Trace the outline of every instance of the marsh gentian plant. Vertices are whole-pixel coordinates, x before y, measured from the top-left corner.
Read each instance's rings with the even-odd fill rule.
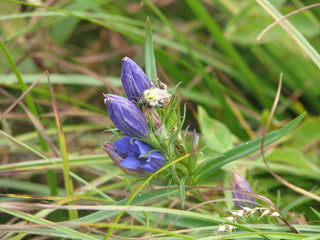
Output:
[[[125,93],[128,98],[111,94],[104,94],[104,100],[110,118],[118,129],[125,134],[121,139],[114,142],[105,142],[103,147],[113,161],[127,174],[138,176],[145,176],[162,168],[165,164],[186,154],[192,150],[194,154],[190,156],[189,161],[182,161],[178,163],[171,169],[166,170],[167,176],[171,174],[167,171],[174,171],[174,181],[178,183],[181,177],[186,177],[192,174],[195,170],[197,154],[197,140],[196,133],[190,135],[189,144],[185,143],[186,135],[182,136],[181,132],[185,115],[181,117],[178,101],[168,101],[168,104],[162,106],[146,107],[140,103],[139,99],[144,92],[148,89],[148,93],[158,87],[158,91],[150,94],[149,97],[160,97],[156,95],[168,90],[159,87],[161,82],[152,83],[140,67],[134,61],[127,57],[122,59],[122,66],[121,79]],[[168,93],[166,97],[171,95]]]
[[[165,160],[162,152],[161,145],[154,133],[149,129],[155,129],[150,127],[155,125],[150,123],[150,119],[148,119],[140,109],[137,103],[139,96],[147,89],[151,88],[152,86],[151,82],[141,68],[133,61],[130,58],[126,57],[122,59],[122,68],[121,79],[124,90],[128,98],[111,94],[104,94],[105,99],[104,100],[110,118],[118,129],[127,135],[118,140],[114,143],[106,142],[103,147],[113,161],[125,172],[131,175],[142,176],[149,172],[155,172],[165,165]],[[156,145],[159,149],[154,149]]]

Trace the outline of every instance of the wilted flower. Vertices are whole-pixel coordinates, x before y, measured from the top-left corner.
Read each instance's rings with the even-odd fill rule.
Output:
[[[234,169],[232,169],[232,173],[231,186],[233,189],[241,190],[249,192],[252,192],[252,189],[246,179],[238,172]],[[252,202],[243,201],[234,201],[237,208],[241,209],[246,206],[255,207],[255,205],[253,202],[256,202],[255,198],[251,196],[248,196],[248,195],[235,192],[232,192],[232,194],[233,198],[247,200],[251,201]]]
[[[123,168],[132,170],[137,171],[141,173],[141,169],[147,172],[154,172],[158,170],[163,167],[165,163],[163,155],[159,152],[153,151],[154,150],[151,146],[146,143],[136,139],[131,138],[125,135],[122,139],[116,141],[114,144],[110,143],[105,143],[104,148],[107,152],[110,157],[119,166]]]
[[[122,58],[122,66],[121,79],[124,90],[129,100],[133,100],[137,101],[141,94],[147,89],[151,88],[152,85],[150,80],[148,78],[144,72],[134,61],[127,57]]]
[[[132,137],[145,138],[149,134],[150,130],[148,124],[148,122],[146,118],[140,110],[134,103],[127,99],[123,97],[115,95],[109,94],[104,94],[105,98],[104,101],[107,106],[107,110],[110,118],[118,129],[122,131],[126,134]]]

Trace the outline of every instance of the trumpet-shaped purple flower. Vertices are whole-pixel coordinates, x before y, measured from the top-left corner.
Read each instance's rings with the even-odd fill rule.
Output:
[[[145,90],[151,88],[152,85],[151,82],[143,71],[134,61],[127,57],[122,58],[122,66],[121,79],[124,90],[129,100],[134,100],[136,101]]]
[[[150,132],[148,122],[146,118],[140,110],[134,103],[127,99],[123,97],[115,95],[109,94],[104,94],[105,98],[104,101],[107,106],[107,110],[110,118],[118,129],[122,131],[129,136],[134,137],[145,138]]]
[[[146,176],[146,171],[145,171],[141,169],[136,169],[134,170],[126,168],[119,166],[120,163],[126,158],[126,154],[121,153],[117,148],[115,144],[110,142],[105,142],[103,146],[103,148],[107,153],[110,158],[121,170],[129,175],[133,176],[142,177]]]
[[[158,170],[163,167],[165,163],[163,155],[159,152],[153,151],[152,153],[153,148],[146,143],[129,137],[125,135],[122,139],[118,140],[114,143],[115,148],[111,149],[114,157],[115,156],[118,158],[120,163],[118,165],[123,168],[138,171],[142,169],[147,172],[154,172]]]
[[[234,169],[232,169],[232,173],[231,186],[233,189],[241,190],[252,193],[252,189],[247,181],[239,172]],[[256,201],[254,197],[245,194],[234,192],[232,192],[232,194],[233,198],[245,200],[248,200],[246,201],[234,201],[235,204],[237,208],[241,209],[246,206],[255,207],[255,203]]]

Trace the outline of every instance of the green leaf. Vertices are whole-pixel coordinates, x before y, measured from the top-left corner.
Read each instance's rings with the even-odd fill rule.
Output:
[[[320,220],[320,212],[315,209],[311,207],[311,209]]]
[[[221,167],[228,163],[250,154],[260,149],[261,141],[262,136],[258,138],[250,141],[233,148],[230,150],[212,158],[206,161],[199,169],[196,173],[196,184],[199,184]],[[290,132],[293,128],[297,126],[304,117],[305,113],[303,113],[280,129],[267,134],[265,139],[264,146],[266,146],[272,143],[281,138]]]
[[[185,184],[186,178],[185,176],[181,178],[179,184],[179,188],[180,192],[179,190],[181,201],[181,208],[184,209],[185,201],[186,200],[185,197],[186,193],[185,188]]]
[[[205,111],[202,107],[198,107],[199,122],[200,126],[201,132],[205,140],[207,147],[213,151],[215,153],[221,153],[233,147],[231,136],[231,134],[228,128],[222,123],[210,117]]]
[[[157,78],[157,77],[156,65],[155,60],[153,47],[152,36],[151,22],[148,16],[146,22],[146,27],[145,46],[145,69],[147,77],[154,83]]]

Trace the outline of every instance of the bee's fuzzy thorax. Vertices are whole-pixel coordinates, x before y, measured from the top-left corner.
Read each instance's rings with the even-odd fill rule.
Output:
[[[154,86],[150,88],[145,90],[140,96],[138,102],[141,105],[146,105],[150,108],[158,107],[162,107],[167,103],[169,102],[171,95],[166,89],[166,88],[161,89],[163,88],[154,87]]]

